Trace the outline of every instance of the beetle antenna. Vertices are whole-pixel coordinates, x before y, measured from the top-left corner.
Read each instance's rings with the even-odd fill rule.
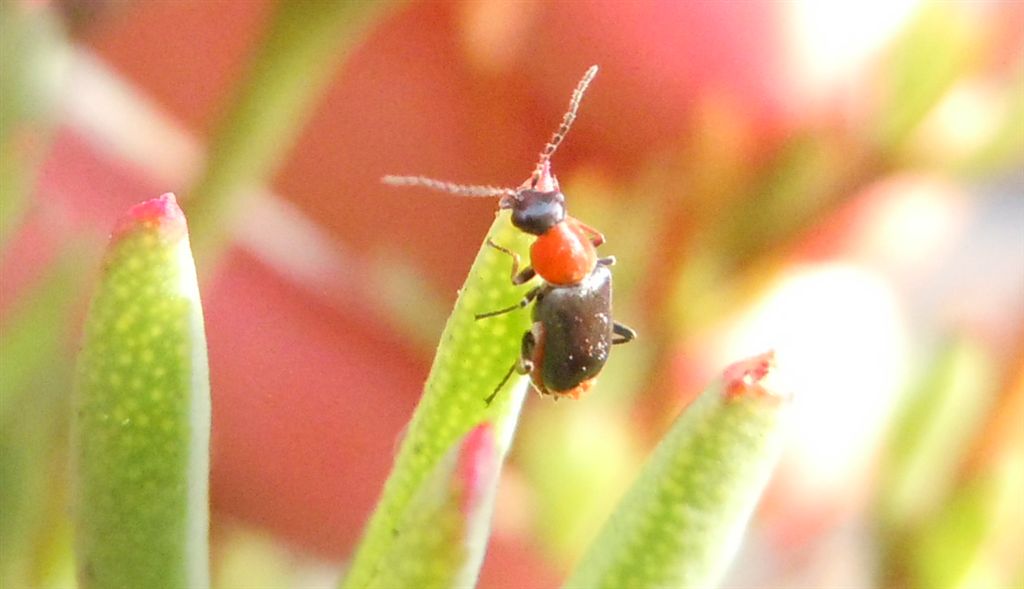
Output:
[[[516,367],[517,363],[513,363],[503,378],[494,390],[485,400],[485,405],[489,407],[494,400],[496,396],[502,388],[508,381]]]
[[[422,176],[408,176],[386,175],[381,178],[381,182],[393,186],[418,186],[462,196],[477,197],[510,196],[514,196],[516,191],[510,188],[505,188],[482,185],[464,185],[430,178]]]
[[[566,136],[574,121],[582,98],[590,83],[598,71],[598,65],[593,65],[585,73],[572,94],[568,110],[563,117],[562,122],[550,141],[546,145],[540,154],[540,158],[531,177],[530,185],[535,186],[541,177],[545,166]]]

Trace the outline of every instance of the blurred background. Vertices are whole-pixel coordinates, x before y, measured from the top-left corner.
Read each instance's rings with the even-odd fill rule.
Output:
[[[678,412],[727,362],[773,347],[796,404],[790,444],[725,586],[769,588],[1024,587],[1024,181],[1024,2],[921,2],[519,2],[341,3],[246,1],[3,0],[0,36],[0,448],[0,582],[5,587],[73,587],[66,474],[69,391],[79,329],[108,230],[129,205],[173,190],[184,205],[201,274],[213,388],[213,560],[216,587],[331,587],[342,569],[381,490],[400,432],[415,406],[445,319],[495,209],[495,203],[381,186],[381,174],[422,174],[464,183],[516,186],[526,179],[587,66],[601,66],[570,135],[552,161],[573,214],[607,233],[606,254],[616,254],[616,318],[640,331],[638,342],[617,349],[593,394],[577,403],[529,399],[500,489],[482,588],[557,587]]]

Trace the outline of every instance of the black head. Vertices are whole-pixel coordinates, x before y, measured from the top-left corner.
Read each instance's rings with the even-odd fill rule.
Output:
[[[524,188],[517,191],[514,196],[503,198],[500,207],[511,209],[512,213],[512,224],[517,228],[527,233],[538,235],[545,233],[550,228],[564,220],[566,213],[564,196],[556,186],[555,190],[545,192],[530,188]]]

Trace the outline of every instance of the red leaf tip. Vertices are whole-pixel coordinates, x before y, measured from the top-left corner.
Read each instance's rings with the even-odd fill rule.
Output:
[[[455,475],[455,484],[461,487],[461,507],[464,514],[468,514],[477,507],[481,498],[484,497],[498,470],[497,460],[498,456],[493,429],[490,423],[484,422],[473,429],[464,437],[460,447],[457,468]]]
[[[727,399],[735,399],[746,395],[765,396],[779,396],[775,392],[764,386],[764,381],[775,367],[775,351],[770,351],[742,360],[730,365],[723,371],[724,390]]]
[[[160,233],[162,237],[172,240],[179,238],[185,234],[187,230],[184,213],[178,205],[174,193],[165,193],[159,197],[142,202],[131,207],[118,221],[112,233],[112,238],[116,239],[130,232],[140,228],[154,230]]]

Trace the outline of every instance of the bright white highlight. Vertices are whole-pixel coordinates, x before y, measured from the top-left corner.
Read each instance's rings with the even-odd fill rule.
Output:
[[[854,266],[833,264],[798,268],[782,279],[764,298],[739,321],[726,346],[727,358],[740,358],[774,348],[778,367],[775,386],[794,395],[789,460],[797,463],[798,470],[808,474],[815,486],[843,485],[863,467],[886,422],[895,397],[902,385],[906,357],[905,328],[897,302],[888,285],[875,275]]]
[[[784,12],[789,28],[790,58],[797,72],[799,81],[813,97],[841,86],[860,83],[857,75],[871,59],[877,55],[905,25],[921,4],[920,0],[902,0],[859,2],[849,2],[813,0],[793,0],[777,4]],[[843,92],[855,89],[846,87]]]

